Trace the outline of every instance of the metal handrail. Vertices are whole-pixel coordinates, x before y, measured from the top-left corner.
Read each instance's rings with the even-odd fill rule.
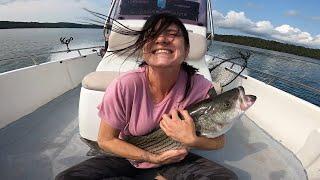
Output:
[[[41,53],[36,54],[32,54],[33,57],[44,55],[51,54],[55,54],[59,53],[70,52],[77,51],[79,54],[79,56],[82,56],[80,52],[80,50],[92,49],[97,48],[102,48],[105,46],[95,46],[91,47],[81,48],[76,49],[64,50],[51,52]],[[14,57],[10,58],[0,59],[0,62],[4,61],[15,60],[18,58],[30,58],[30,55],[26,55],[22,56]]]
[[[306,89],[310,91],[314,92],[318,94],[320,94],[320,90],[316,88],[310,86],[297,82],[296,82],[283,78],[273,75],[264,72],[256,69],[255,68],[247,67],[246,68],[248,69],[264,75],[265,75],[272,78],[271,79],[267,84],[269,84],[275,81],[276,80],[280,80],[284,82],[290,83],[292,84],[301,86]],[[226,67],[225,69],[235,74],[237,74],[239,73],[234,70]],[[241,66],[241,64],[234,62],[231,63]],[[245,78],[245,79],[247,78],[243,75],[240,75],[241,78]]]
[[[213,41],[214,37],[214,33],[213,18],[211,6],[211,1],[209,0],[207,2],[207,16],[209,19],[210,27],[211,31],[209,35],[207,33],[207,38],[209,41],[208,48],[212,45],[214,40]]]

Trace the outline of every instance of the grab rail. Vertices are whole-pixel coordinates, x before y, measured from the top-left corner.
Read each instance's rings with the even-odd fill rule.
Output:
[[[245,67],[250,70],[264,75],[272,78],[266,83],[269,84],[270,84],[276,80],[280,80],[284,82],[290,83],[296,85],[301,86],[306,89],[315,93],[320,94],[320,90],[316,88],[310,86],[297,82],[296,82],[283,78],[258,70],[254,68],[249,67]],[[237,74],[239,73],[230,68],[225,67],[226,70],[235,74]],[[234,62],[230,62],[233,63],[232,67],[235,64],[241,66],[241,64]],[[246,76],[242,75],[240,75],[240,77],[246,79]]]
[[[45,55],[52,54],[63,53],[67,52],[66,53],[70,52],[77,51],[79,55],[80,58],[82,55],[80,51],[80,50],[93,49],[94,51],[94,48],[102,48],[105,46],[93,46],[91,47],[82,48],[74,49],[64,50],[51,52],[41,53],[29,55],[29,54],[27,55],[15,57],[8,58],[2,59],[0,59],[0,62],[6,61],[15,60],[18,58],[30,58],[34,65],[38,65],[37,61],[36,61],[35,57]]]

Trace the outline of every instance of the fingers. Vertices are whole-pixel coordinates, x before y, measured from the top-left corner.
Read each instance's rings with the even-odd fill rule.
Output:
[[[182,160],[187,156],[188,152],[186,149],[176,149],[174,153],[175,155],[172,157],[174,162],[178,162]]]
[[[170,120],[171,119],[169,115],[170,114],[163,114],[162,117],[163,120]]]
[[[178,153],[179,153],[181,157],[185,157],[188,153],[189,152],[185,149],[177,149],[179,150]]]
[[[189,114],[187,110],[180,110],[172,109],[169,114],[165,114],[162,116],[163,120],[174,120],[172,121],[179,120],[188,118],[191,119],[189,118],[193,119],[192,118]],[[182,119],[180,115],[179,117],[179,112],[181,114],[183,118]]]
[[[172,115],[172,119],[181,120],[178,114],[178,111],[176,109],[172,109],[174,110],[171,110],[170,114]]]
[[[184,159],[188,153],[189,152],[185,149],[175,149],[173,150],[169,150],[164,152],[160,155],[162,160],[162,164],[167,164],[171,163],[178,162]]]
[[[193,119],[192,118],[188,112],[187,110],[179,110],[179,111],[183,117],[184,119],[189,121]]]
[[[160,127],[168,136],[167,131],[168,133],[168,127],[165,121],[166,120],[161,120],[160,123]]]
[[[174,132],[170,127],[166,121],[162,120],[161,122],[160,120],[160,127],[164,132],[166,135],[177,141],[179,140],[177,139],[174,137],[173,138]]]
[[[177,158],[175,159],[179,158],[184,157],[188,154],[188,151],[185,149],[175,149],[173,150],[169,150],[165,152],[169,154],[167,154],[169,158]]]
[[[172,126],[176,126],[175,125],[176,122],[171,118],[169,114],[165,114],[162,116],[162,120],[160,122],[160,127],[169,137],[172,133]]]

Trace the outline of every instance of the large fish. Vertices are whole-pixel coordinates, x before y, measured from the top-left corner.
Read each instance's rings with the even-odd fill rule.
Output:
[[[225,92],[217,96],[214,89],[210,89],[209,94],[209,98],[201,101],[186,108],[186,109],[194,120],[197,136],[204,136],[210,138],[214,138],[219,136],[227,132],[231,128],[234,123],[247,109],[253,105],[256,99],[256,96],[250,95],[245,95],[244,88],[241,86]],[[154,153],[160,153],[170,149],[176,149],[184,146],[183,145],[167,136],[161,129],[157,129],[151,133],[144,136],[128,136],[124,138],[125,141],[145,150]],[[83,138],[82,139],[91,149],[88,153],[88,155],[95,155],[106,154],[113,155],[108,152],[106,152],[99,148],[97,142],[88,140]]]

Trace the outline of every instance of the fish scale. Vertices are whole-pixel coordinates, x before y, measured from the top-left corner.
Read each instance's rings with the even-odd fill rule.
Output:
[[[160,153],[166,151],[170,149],[177,149],[184,146],[181,143],[176,141],[169,137],[160,129],[157,130],[151,133],[146,136],[130,136],[125,138],[124,140],[127,142],[147,151],[154,153]]]

